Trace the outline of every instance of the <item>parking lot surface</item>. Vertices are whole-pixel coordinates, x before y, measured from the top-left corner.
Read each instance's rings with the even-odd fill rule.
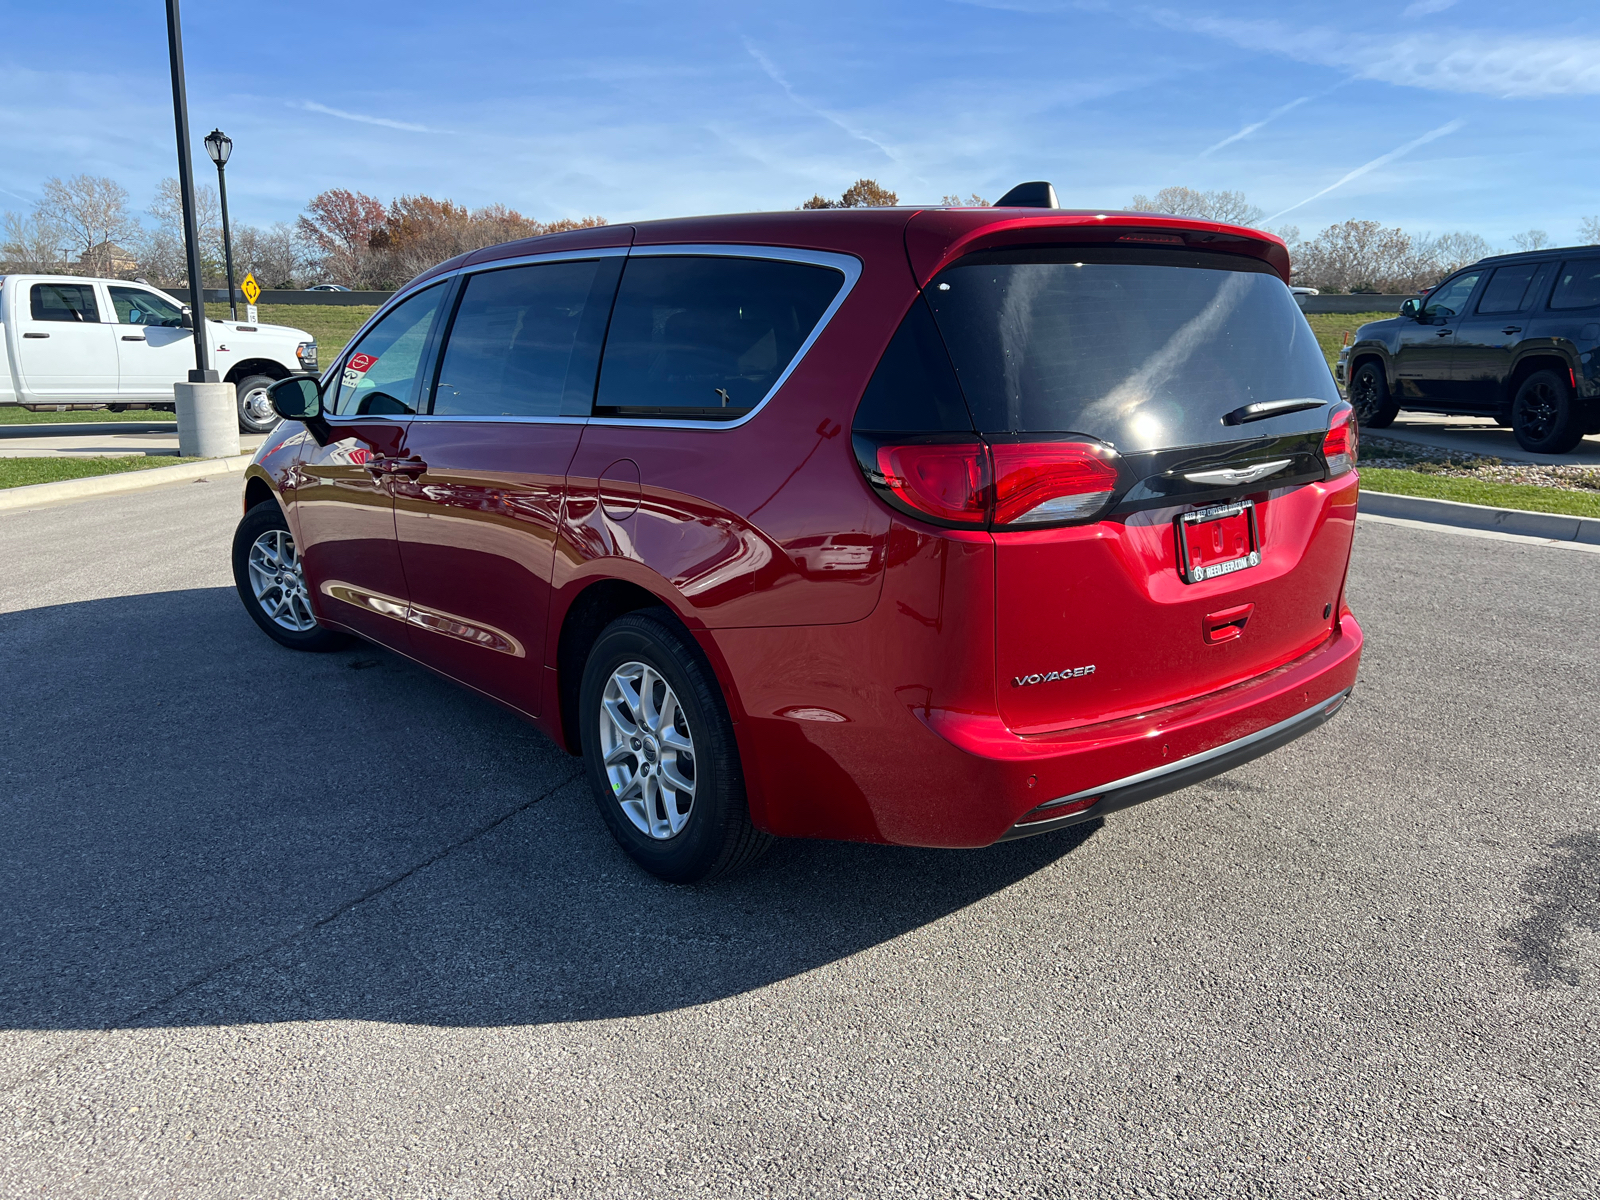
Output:
[[[1600,555],[1362,521],[1350,590],[1369,637],[1361,682],[1339,718],[1288,748],[1210,782],[1073,832],[969,853],[785,842],[747,876],[699,889],[670,888],[638,872],[608,839],[569,758],[509,714],[376,648],[311,657],[279,649],[252,626],[232,590],[226,558],[239,487],[196,483],[0,517],[0,913],[0,1195],[64,1197],[1021,1196],[1588,1196],[1600,1181],[1600,785]]]

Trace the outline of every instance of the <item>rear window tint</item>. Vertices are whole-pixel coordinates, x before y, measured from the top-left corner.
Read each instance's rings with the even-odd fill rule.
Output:
[[[621,260],[611,259],[548,263],[488,271],[469,277],[452,323],[433,393],[433,415],[526,416],[587,415],[591,406],[600,346]]]
[[[33,320],[81,323],[99,323],[99,315],[92,285],[48,283],[33,285],[30,296],[31,314]]]
[[[1550,303],[1550,309],[1571,309],[1600,307],[1600,258],[1563,262]]]
[[[944,344],[926,303],[919,297],[901,323],[872,376],[855,415],[853,428],[864,431],[905,432],[972,432],[972,422]]]
[[[1314,399],[1331,406],[1340,400],[1329,369],[1304,316],[1281,278],[1248,258],[1194,251],[1124,250],[1067,247],[970,255],[939,274],[925,291],[977,426],[984,433],[1071,432],[1098,438],[1126,453],[1297,433],[1327,424],[1326,409],[1313,409],[1238,425],[1224,425],[1223,416],[1249,403],[1286,399]]]
[[[595,404],[595,413],[710,419],[733,418],[759,405],[782,376],[842,286],[845,276],[834,268],[775,260],[701,256],[637,256],[627,260],[606,340]]]

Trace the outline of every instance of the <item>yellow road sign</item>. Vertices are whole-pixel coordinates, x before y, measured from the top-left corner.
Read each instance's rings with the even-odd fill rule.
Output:
[[[249,305],[255,305],[262,291],[252,274],[247,274],[242,283],[240,289]]]

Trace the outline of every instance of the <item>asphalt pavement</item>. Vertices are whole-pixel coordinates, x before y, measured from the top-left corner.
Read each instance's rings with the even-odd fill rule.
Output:
[[[639,873],[608,840],[570,758],[501,709],[370,646],[315,657],[279,649],[251,625],[231,588],[226,557],[239,488],[205,482],[0,516],[0,1195],[67,1197],[1592,1196],[1600,1182],[1600,780],[1600,554],[1362,520],[1350,592],[1370,638],[1360,683],[1340,716],[1303,740],[1230,774],[1071,833],[963,853],[786,841],[748,875],[701,889],[672,888]]]

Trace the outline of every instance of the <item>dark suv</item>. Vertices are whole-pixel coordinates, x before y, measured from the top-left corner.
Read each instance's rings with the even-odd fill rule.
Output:
[[[1572,450],[1585,434],[1600,432],[1600,366],[1594,353],[1600,344],[1600,245],[1486,258],[1452,275],[1425,296],[1405,301],[1397,317],[1360,326],[1352,345],[1342,351],[1335,372],[1363,426],[1385,429],[1401,410],[1492,417],[1513,430],[1521,447],[1532,452],[1558,454]]]
[[[1362,631],[1343,602],[1358,496],[1354,421],[1288,288],[1289,254],[1272,234],[1157,214],[1078,212],[1012,203],[987,209],[876,209],[740,215],[607,226],[479,250],[419,276],[373,317],[322,379],[285,379],[271,393],[284,423],[249,466],[233,560],[238,589],[253,619],[283,646],[325,651],[354,635],[383,644],[511,708],[584,759],[601,818],[636,861],[667,879],[698,880],[751,860],[773,834],[967,848],[1071,826],[1227,770],[1311,730],[1338,710],[1356,678]]]

